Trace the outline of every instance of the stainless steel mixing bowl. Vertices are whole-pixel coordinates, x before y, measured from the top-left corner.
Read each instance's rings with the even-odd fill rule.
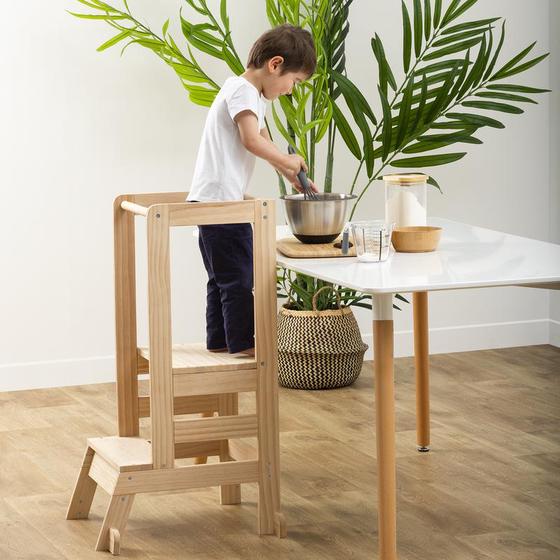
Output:
[[[292,232],[297,239],[304,243],[316,244],[332,242],[339,236],[345,224],[349,201],[355,199],[356,195],[333,193],[317,193],[317,200],[305,199],[303,194],[286,195],[281,197],[284,207],[286,219]]]

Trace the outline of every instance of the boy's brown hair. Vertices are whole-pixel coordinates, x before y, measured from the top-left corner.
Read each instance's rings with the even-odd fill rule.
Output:
[[[276,56],[281,56],[284,60],[282,67],[282,74],[291,71],[297,72],[302,71],[311,76],[315,70],[316,64],[316,55],[314,42],[310,32],[301,28],[287,24],[284,24],[273,28],[261,35],[254,44],[249,54],[247,67],[261,68],[267,61]]]

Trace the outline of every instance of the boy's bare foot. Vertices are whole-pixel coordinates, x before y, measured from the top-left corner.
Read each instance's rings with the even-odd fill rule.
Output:
[[[209,352],[218,353],[226,352],[228,351],[227,347],[223,347],[225,348],[212,349],[208,349]]]
[[[238,353],[248,356],[253,357],[255,356],[255,349],[254,347],[242,351]]]

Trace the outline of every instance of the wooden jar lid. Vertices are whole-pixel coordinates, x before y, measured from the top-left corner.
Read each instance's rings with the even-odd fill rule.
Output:
[[[429,179],[428,175],[421,173],[394,173],[394,174],[383,175],[383,180],[392,184],[409,185],[421,183],[425,182]]]

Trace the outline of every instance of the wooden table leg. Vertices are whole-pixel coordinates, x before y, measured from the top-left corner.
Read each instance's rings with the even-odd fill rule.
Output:
[[[425,452],[429,451],[430,441],[430,421],[429,398],[429,339],[428,316],[428,292],[415,292],[413,296],[414,338],[414,345],[416,388],[417,443],[417,447],[418,451]]]
[[[378,519],[379,541],[379,560],[397,560],[396,535],[396,469],[395,446],[395,411],[393,357],[393,321],[392,308],[393,294],[374,294],[372,297],[373,303],[374,361],[375,388],[376,430],[378,477]]]

